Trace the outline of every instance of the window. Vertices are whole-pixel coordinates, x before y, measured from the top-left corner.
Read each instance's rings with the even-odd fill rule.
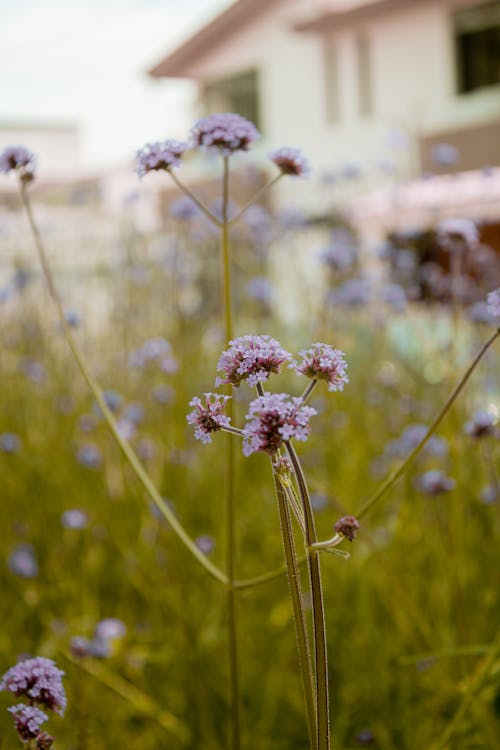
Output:
[[[486,86],[492,86],[500,83],[500,2],[495,2],[462,11],[455,15],[455,30],[457,65],[458,93],[465,93],[473,91]]]
[[[260,115],[259,98],[258,75],[257,71],[249,71],[238,75],[206,84],[203,96],[205,108],[208,114],[223,111],[231,111],[250,119],[260,130]]]
[[[333,40],[326,40],[324,47],[324,64],[325,108],[327,123],[331,124],[339,121],[340,117],[339,74],[339,59],[338,48]]]
[[[358,78],[358,88],[359,114],[362,116],[368,116],[372,114],[373,110],[372,76],[371,73],[371,51],[369,38],[364,35],[359,35],[356,39],[356,51]]]

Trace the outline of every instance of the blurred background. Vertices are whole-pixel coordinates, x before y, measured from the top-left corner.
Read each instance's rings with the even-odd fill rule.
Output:
[[[319,412],[310,442],[301,447],[322,538],[329,537],[339,514],[354,511],[419,440],[462,371],[492,330],[485,295],[500,285],[500,3],[471,0],[73,0],[0,0],[0,148],[22,143],[37,155],[37,178],[29,190],[68,318],[119,423],[159,488],[204,554],[223,567],[221,440],[208,447],[196,444],[184,418],[193,395],[211,390],[223,338],[219,234],[165,174],[135,175],[133,154],[147,141],[188,138],[193,122],[208,113],[234,111],[254,121],[263,136],[248,153],[231,157],[231,212],[237,212],[274,172],[266,154],[281,145],[302,148],[314,169],[308,180],[283,179],[248,210],[232,231],[236,334],[271,333],[292,353],[322,339],[346,351],[351,383],[341,395],[318,390],[312,404]],[[154,512],[123,461],[69,355],[39,271],[15,178],[2,176],[0,183],[0,493],[3,507],[0,546],[0,673],[24,654],[50,655],[67,673],[68,715],[51,721],[58,747],[75,750],[225,747],[227,714],[224,597]],[[429,749],[449,724],[488,655],[498,622],[499,431],[500,395],[498,346],[489,353],[436,438],[400,484],[366,520],[348,561],[324,556],[334,732],[339,750],[368,746],[384,750]],[[244,748],[303,749],[307,741],[286,580],[279,579],[240,595]],[[239,577],[258,575],[282,563],[279,528],[266,460],[257,455],[238,464]],[[499,749],[500,686],[496,658],[454,730],[449,750]],[[221,159],[189,151],[177,173],[217,213],[221,204]],[[0,711],[0,750],[16,745],[10,716]],[[291,372],[281,375],[276,388],[298,394],[303,386]],[[236,415],[242,423],[251,394],[239,389]]]

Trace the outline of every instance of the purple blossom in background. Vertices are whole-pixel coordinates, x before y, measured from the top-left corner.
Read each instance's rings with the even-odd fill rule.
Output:
[[[91,443],[89,443],[79,447],[76,454],[77,461],[83,466],[92,469],[100,469],[102,462],[102,457],[98,447]]]
[[[431,160],[436,166],[443,167],[450,167],[455,165],[459,161],[460,153],[457,147],[447,143],[438,143],[433,146],[431,150]]]
[[[263,451],[272,455],[279,449],[283,442],[295,438],[302,441],[307,439],[311,431],[309,419],[317,413],[315,409],[305,406],[300,398],[290,396],[284,393],[268,393],[251,402],[244,430],[243,452],[246,457],[255,452]]]
[[[326,265],[336,271],[343,271],[352,266],[356,258],[356,244],[355,239],[348,229],[339,228],[332,231],[330,244],[323,249],[320,254],[320,260]]]
[[[152,171],[168,171],[175,167],[180,166],[182,156],[189,146],[187,144],[176,140],[165,140],[167,141],[149,143],[136,152],[136,173],[141,177]]]
[[[288,147],[281,147],[268,154],[269,158],[278,168],[283,175],[288,175],[294,177],[308,177],[312,172],[309,162],[300,149]]]
[[[447,477],[443,471],[435,469],[426,472],[419,476],[416,481],[416,484],[420,491],[427,495],[434,496],[451,491],[454,488],[456,483],[454,479]]]
[[[329,300],[334,304],[343,305],[349,307],[359,307],[366,306],[370,301],[372,292],[370,284],[366,279],[355,278],[357,279],[349,279],[342,284],[338,289],[332,291],[329,296]]]
[[[490,307],[486,301],[479,301],[468,307],[467,313],[469,320],[474,323],[482,323],[491,325],[495,325],[495,316],[492,315]]]
[[[65,319],[68,325],[73,328],[78,328],[81,324],[82,320],[80,314],[75,310],[72,309],[65,312]]]
[[[473,249],[479,244],[479,233],[476,225],[473,221],[463,218],[452,218],[441,221],[437,226],[437,234],[438,240],[443,246],[447,250],[451,252],[464,249]]]
[[[328,382],[328,391],[342,391],[345,384],[349,382],[346,372],[347,368],[347,364],[344,358],[344,353],[327,344],[317,342],[310,349],[300,351],[299,356],[303,359],[298,363],[294,362],[289,366],[293,369],[309,378],[316,380],[322,380]]]
[[[266,305],[269,305],[271,301],[273,289],[273,285],[266,277],[260,276],[256,276],[249,280],[246,286],[246,294],[253,299]]]
[[[8,432],[0,435],[0,450],[4,452],[9,454],[13,454],[18,453],[21,447],[21,442],[18,436],[13,433]]]
[[[106,618],[98,623],[95,628],[94,634],[96,638],[106,640],[122,638],[126,635],[126,626],[119,618]]]
[[[137,426],[131,421],[123,418],[118,420],[117,424],[117,428],[120,435],[124,440],[128,441],[132,440],[135,436],[137,431]]]
[[[195,425],[195,438],[205,443],[211,443],[211,433],[230,426],[230,418],[222,413],[226,404],[230,397],[224,395],[209,393],[205,393],[205,406],[202,402],[199,397],[193,398],[189,405],[194,407],[194,411],[188,414],[186,418],[189,424]]]
[[[48,716],[42,711],[34,706],[29,706],[24,704],[20,704],[7,709],[13,716],[16,730],[21,740],[25,742],[36,739],[39,734],[41,725],[48,720]]]
[[[347,163],[340,169],[340,176],[344,179],[349,180],[353,180],[361,177],[362,173],[360,166],[354,163]]]
[[[498,490],[493,484],[487,484],[482,487],[480,491],[480,499],[483,504],[490,505],[496,503],[500,498]]]
[[[52,660],[42,657],[35,657],[20,662],[6,672],[0,682],[0,690],[6,690],[12,693],[17,697],[27,697],[33,702],[63,715],[66,705],[66,697],[62,681],[63,671],[58,668]]]
[[[356,534],[360,527],[360,523],[353,515],[348,515],[340,518],[334,525],[334,529],[337,533],[341,534],[347,538],[351,543],[354,539]]]
[[[236,151],[247,151],[252,143],[260,138],[260,134],[253,123],[240,115],[233,113],[221,113],[208,116],[199,120],[193,127],[191,131],[192,138],[195,146],[201,146],[218,150],[224,156],[229,156]]]
[[[123,402],[123,398],[116,390],[108,389],[104,391],[103,390],[102,395],[107,407],[115,414],[120,408]],[[99,415],[101,414],[101,410],[99,405],[96,401],[93,406],[94,412]]]
[[[169,210],[172,217],[177,220],[183,222],[188,222],[202,216],[202,212],[194,202],[188,196],[183,196],[173,201],[169,206]]]
[[[428,431],[428,427],[424,424],[416,423],[407,426],[403,431],[400,437],[396,440],[389,441],[386,446],[384,452],[388,455],[396,457],[404,457],[414,449],[424,438]],[[433,434],[424,447],[424,451],[429,455],[436,457],[440,457],[445,456],[448,452],[448,445],[446,439]]]
[[[24,181],[28,182],[34,179],[35,165],[35,155],[24,146],[8,146],[0,154],[0,173],[8,174],[12,171],[18,171],[20,176]]]
[[[404,311],[407,305],[407,299],[405,290],[401,285],[392,283],[385,285],[382,289],[382,298],[384,302],[398,312]]]
[[[168,341],[160,337],[157,337],[146,341],[141,347],[132,351],[129,355],[128,361],[129,366],[142,368],[148,363],[152,361],[160,361],[171,354],[172,347]]]
[[[500,323],[500,288],[495,289],[497,290],[492,291],[488,294],[487,299],[488,311],[496,323]]]
[[[87,527],[88,521],[88,516],[86,512],[80,509],[68,509],[61,514],[61,523],[64,528],[75,530],[81,530]]]
[[[160,384],[155,386],[153,390],[151,395],[155,402],[164,405],[172,403],[175,399],[175,390],[173,387],[166,384]]]
[[[195,540],[195,543],[199,550],[204,554],[208,555],[214,550],[216,545],[215,541],[213,537],[207,534],[198,536]]]
[[[476,439],[495,435],[496,431],[495,425],[496,423],[496,417],[491,413],[483,409],[479,409],[474,412],[472,417],[465,425],[464,430],[467,435]]]
[[[125,419],[133,423],[134,425],[139,426],[144,418],[144,408],[142,404],[138,402],[133,402],[128,404],[124,411],[123,415]]]
[[[10,554],[7,561],[8,566],[12,573],[22,578],[28,579],[35,578],[38,574],[39,570],[34,548],[29,544],[18,544]]]
[[[291,355],[273,338],[267,335],[260,336],[254,335],[246,335],[229,342],[229,349],[223,352],[216,368],[225,375],[216,379],[216,386],[223,384],[230,384],[236,387],[246,380],[251,387],[267,380],[271,373],[278,374],[283,363],[291,360]]]

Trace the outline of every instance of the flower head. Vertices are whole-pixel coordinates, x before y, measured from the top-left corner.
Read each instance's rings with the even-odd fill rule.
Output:
[[[423,473],[417,480],[417,485],[421,492],[428,495],[434,496],[451,491],[455,486],[456,482],[453,478],[447,477],[443,471],[436,469]]]
[[[50,750],[52,747],[54,742],[54,738],[46,732],[42,731],[37,735],[36,740],[36,750]]]
[[[295,438],[304,442],[310,434],[309,418],[317,413],[315,409],[305,406],[300,398],[292,397],[287,394],[281,393],[276,394],[268,393],[253,401],[249,407],[244,432],[243,453],[247,456],[259,450],[273,455],[285,441]]]
[[[12,171],[16,171],[24,182],[28,182],[34,179],[35,163],[35,155],[23,146],[7,146],[0,155],[0,172],[7,174]]]
[[[0,682],[0,690],[7,690],[19,697],[24,696],[48,709],[53,710],[63,715],[66,704],[66,697],[61,678],[65,674],[55,664],[52,660],[42,657],[35,657],[20,662],[6,672]]]
[[[300,149],[288,147],[281,147],[268,154],[271,161],[276,165],[283,175],[288,175],[294,177],[308,177],[311,172],[311,168],[309,162]]]
[[[474,413],[472,417],[465,425],[465,433],[471,437],[476,438],[488,437],[494,435],[496,431],[495,426],[496,422],[496,418],[494,414],[483,409],[477,409]]]
[[[40,728],[43,723],[48,720],[48,715],[36,707],[20,704],[6,709],[14,716],[15,727],[21,740],[26,742],[37,738],[40,732]]]
[[[347,368],[347,364],[344,358],[344,353],[327,344],[317,342],[309,350],[302,350],[299,354],[302,358],[301,362],[292,364],[291,367],[305,376],[315,380],[323,380],[327,382],[329,391],[339,391],[343,390],[345,384],[349,382],[346,372]]]
[[[192,128],[191,133],[195,145],[216,149],[221,152],[223,156],[229,156],[236,151],[247,151],[251,143],[259,139],[260,135],[254,124],[240,115],[233,113],[220,113],[207,116],[199,120]]]
[[[495,290],[490,292],[487,297],[488,312],[491,316],[495,322],[500,322],[500,287]]]
[[[233,340],[229,344],[229,349],[223,352],[218,363],[217,370],[223,373],[225,377],[218,377],[215,385],[228,384],[238,387],[245,379],[251,387],[267,380],[271,373],[278,374],[283,363],[291,359],[291,355],[273,338],[267,335],[261,336],[246,335]]]
[[[188,414],[186,418],[189,424],[195,425],[195,438],[205,443],[211,443],[211,433],[230,426],[230,418],[223,413],[226,404],[230,397],[221,394],[205,393],[205,404],[203,404],[199,397],[195,397],[190,401],[189,405],[194,407],[194,411]]]
[[[360,523],[353,515],[349,515],[340,518],[334,525],[334,530],[338,533],[346,537],[351,542],[354,540],[356,532],[360,529]]]
[[[136,172],[141,177],[151,171],[168,171],[180,165],[182,156],[189,146],[187,144],[176,140],[167,140],[165,141],[148,143],[142,148],[136,152]]]

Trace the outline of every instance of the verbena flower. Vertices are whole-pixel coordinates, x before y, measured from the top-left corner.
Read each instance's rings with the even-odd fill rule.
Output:
[[[495,290],[490,292],[487,296],[487,300],[488,310],[489,314],[491,315],[495,322],[500,322],[500,287]]]
[[[42,711],[34,706],[29,706],[24,704],[20,704],[7,709],[13,716],[16,730],[21,740],[27,742],[38,737],[41,725],[48,720],[48,716]]]
[[[225,395],[209,393],[204,393],[205,404],[203,404],[199,397],[193,398],[189,405],[194,407],[194,411],[188,414],[186,418],[189,424],[195,425],[194,437],[204,443],[211,443],[211,433],[230,426],[230,418],[223,413],[226,404],[230,397]]]
[[[88,521],[88,515],[84,510],[75,508],[76,509],[69,509],[63,512],[61,516],[61,523],[64,528],[75,530],[81,530],[87,527]]]
[[[443,471],[436,469],[425,472],[416,479],[417,487],[425,494],[434,496],[451,491],[455,486],[456,483],[454,479],[447,477]]]
[[[35,167],[35,155],[24,146],[7,146],[0,155],[0,172],[7,174],[13,171],[17,172],[23,181],[28,182],[34,179]]]
[[[308,177],[311,172],[311,168],[309,162],[300,149],[288,147],[281,147],[268,154],[269,158],[278,168],[282,174],[294,177]]]
[[[216,377],[216,386],[223,384],[230,384],[238,388],[242,381],[247,381],[251,387],[267,380],[271,373],[278,374],[283,363],[291,359],[291,355],[273,338],[269,336],[246,335],[229,342],[229,348],[221,354],[216,370],[223,373],[223,377]]]
[[[344,353],[336,349],[330,345],[317,342],[309,349],[300,351],[299,354],[303,359],[298,363],[293,362],[290,366],[298,372],[314,380],[323,380],[327,382],[329,391],[342,391],[345,384],[349,382],[346,372],[347,368],[347,364],[344,358]]]
[[[335,523],[334,528],[336,532],[341,534],[347,538],[351,543],[354,539],[356,534],[360,527],[360,523],[355,517],[351,515],[346,516],[342,517]]]
[[[38,735],[36,739],[36,750],[50,750],[52,747],[54,742],[54,738],[45,731],[41,731]]]
[[[160,142],[154,142],[145,144],[141,149],[136,152],[136,172],[141,177],[152,171],[168,171],[180,165],[182,156],[188,147],[188,144],[175,140],[167,140]]]
[[[436,166],[443,167],[450,167],[454,165],[458,162],[460,154],[458,148],[451,144],[447,143],[438,143],[433,146],[431,152],[431,159]]]
[[[260,134],[254,124],[240,115],[233,113],[219,113],[205,117],[196,122],[191,131],[192,138],[195,145],[215,149],[225,156],[229,156],[238,151],[247,151],[252,143],[260,138]]]
[[[482,409],[478,409],[474,413],[471,419],[466,422],[464,429],[466,434],[474,438],[488,437],[494,435],[496,431],[495,427],[496,421],[496,417],[491,413]]]
[[[35,657],[20,662],[6,672],[0,682],[0,689],[9,691],[18,697],[25,696],[35,703],[63,715],[66,704],[66,697],[62,681],[63,671],[58,668],[52,660],[42,657]]]
[[[98,623],[95,628],[94,634],[96,638],[106,640],[123,638],[126,633],[126,625],[119,618],[106,618]]]
[[[295,438],[302,441],[307,439],[311,431],[309,419],[318,412],[314,409],[304,405],[301,399],[284,393],[268,393],[253,401],[249,407],[244,430],[243,453],[247,456],[255,452],[263,451],[272,455],[279,449],[283,442]]]
[[[30,579],[38,576],[39,568],[34,548],[29,544],[18,544],[10,554],[7,561],[9,569],[16,575],[22,578]]]
[[[20,439],[16,434],[12,433],[4,433],[0,435],[0,450],[6,453],[13,454],[19,452],[21,445]]]

